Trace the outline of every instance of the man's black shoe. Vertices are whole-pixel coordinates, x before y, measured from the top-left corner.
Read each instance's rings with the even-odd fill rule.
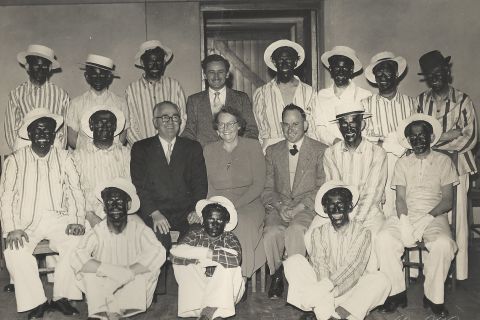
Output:
[[[63,298],[56,301],[52,301],[50,305],[51,309],[59,311],[63,314],[68,316],[75,315],[79,314],[79,311],[71,305],[69,301],[65,298]]]
[[[14,293],[15,291],[15,289],[14,284],[6,284],[8,285],[4,286],[3,290],[5,291],[3,292]]]
[[[407,301],[406,290],[395,295],[391,296],[388,297],[383,305],[379,307],[378,311],[385,313],[392,313],[396,311],[398,307],[405,308],[407,305]]]
[[[38,306],[31,310],[28,314],[28,320],[39,319],[43,318],[45,312],[49,309],[49,305],[48,301],[47,301],[42,304]]]
[[[283,292],[284,288],[283,277],[283,267],[280,267],[271,277],[271,282],[270,287],[268,293],[268,297],[271,299],[277,299],[281,297],[282,297]]]
[[[423,299],[423,304],[424,308],[426,308],[430,307],[431,311],[437,316],[441,318],[443,317],[447,317],[449,314],[448,310],[446,309],[444,304],[436,304],[434,303],[424,296]]]
[[[317,320],[316,316],[315,316],[314,312],[310,311],[306,312],[305,311],[299,319],[300,320]]]

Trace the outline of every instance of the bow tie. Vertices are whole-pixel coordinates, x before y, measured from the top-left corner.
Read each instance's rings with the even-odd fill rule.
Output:
[[[294,144],[292,149],[289,149],[290,154],[293,156],[294,156],[300,151],[297,149],[297,145],[295,144]]]

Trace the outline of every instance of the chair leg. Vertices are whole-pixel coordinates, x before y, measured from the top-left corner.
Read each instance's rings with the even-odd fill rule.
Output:
[[[251,279],[251,281],[252,293],[256,293],[256,273],[259,271],[257,270],[252,274]],[[247,280],[248,282],[248,279]]]
[[[410,267],[408,264],[410,263],[409,254],[410,251],[407,249],[405,249],[404,254],[404,262],[405,260],[404,267],[405,283],[405,287],[408,288],[409,286],[410,271]]]
[[[263,294],[266,290],[266,264],[263,264],[260,270],[260,275],[261,287],[261,291]]]

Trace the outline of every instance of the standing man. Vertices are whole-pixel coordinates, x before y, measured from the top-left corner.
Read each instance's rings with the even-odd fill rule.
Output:
[[[145,71],[139,80],[132,82],[126,89],[126,98],[130,120],[130,129],[127,133],[127,138],[130,144],[132,144],[139,140],[148,138],[156,134],[156,128],[150,120],[152,111],[157,104],[166,101],[170,101],[177,105],[180,111],[181,121],[179,132],[183,131],[187,117],[186,116],[185,94],[178,81],[164,75],[166,67],[173,57],[173,53],[171,49],[165,46],[159,40],[152,40],[142,43],[139,50],[135,56],[135,65]]]
[[[208,186],[206,170],[202,147],[198,142],[177,136],[181,125],[180,109],[172,102],[166,101],[156,105],[153,111],[153,123],[157,131],[157,135],[137,142],[133,145],[131,155],[131,168],[132,180],[137,189],[141,202],[140,215],[147,225],[153,229],[167,251],[171,248],[170,230],[180,231],[180,236],[185,235],[189,228],[189,224],[201,222],[195,211],[195,204],[200,200],[206,198]]]
[[[333,49],[322,54],[321,59],[325,67],[329,72],[334,83],[328,88],[323,89],[318,92],[316,101],[316,105],[313,110],[313,120],[316,126],[315,130],[316,138],[323,143],[330,146],[343,139],[336,124],[332,122],[335,118],[335,109],[338,104],[343,103],[356,103],[370,96],[371,92],[357,86],[352,80],[354,76],[362,69],[362,64],[356,55],[354,50],[345,46],[335,46]]]
[[[398,92],[398,87],[399,81],[406,69],[407,65],[406,60],[400,56],[396,56],[391,52],[381,52],[372,57],[370,65],[365,70],[365,76],[368,81],[377,85],[379,92],[367,98],[362,101],[365,110],[373,116],[366,121],[365,136],[366,139],[381,146],[387,153],[388,166],[387,164],[388,176],[385,191],[385,202],[383,206],[383,211],[386,217],[392,216],[396,216],[395,201],[395,192],[390,187],[394,167],[397,159],[405,153],[406,149],[399,144],[396,137],[396,129],[401,121],[416,112],[416,99]]]
[[[258,130],[252,110],[250,100],[244,92],[233,90],[226,86],[226,81],[229,76],[230,63],[223,57],[217,54],[213,54],[206,57],[202,62],[202,68],[209,87],[207,90],[195,94],[188,97],[187,102],[187,121],[185,129],[182,136],[199,142],[203,146],[211,142],[219,141],[219,137],[212,125],[215,114],[219,112],[222,106],[228,106],[238,110],[238,111],[246,122],[244,137],[258,139]]]
[[[19,53],[16,60],[24,67],[27,72],[29,79],[10,92],[4,123],[6,142],[11,152],[15,151],[24,146],[30,144],[25,140],[18,139],[18,130],[26,114],[34,109],[41,108],[45,108],[62,117],[66,115],[69,104],[69,96],[64,90],[49,81],[53,70],[59,69],[60,65],[56,59],[54,51],[50,48],[42,45],[33,44],[28,46],[27,50]],[[66,129],[64,126],[61,130],[57,131],[56,145],[62,148],[66,146]]]
[[[264,53],[264,60],[267,66],[276,72],[275,78],[255,91],[253,101],[253,109],[259,132],[259,139],[264,151],[270,145],[280,141],[284,139],[281,123],[281,115],[284,107],[290,104],[296,105],[303,109],[309,123],[308,129],[309,129],[308,135],[314,137],[314,126],[312,123],[312,109],[314,106],[315,93],[311,86],[302,82],[298,77],[294,75],[294,70],[302,64],[305,58],[305,53],[303,48],[298,44],[289,40],[278,40],[267,47]]]
[[[450,56],[445,58],[439,51],[435,50],[425,54],[418,60],[426,83],[430,89],[418,95],[418,111],[432,116],[439,120],[443,128],[443,132],[438,143],[434,147],[451,152],[458,152],[458,159],[457,168],[460,182],[457,188],[457,233],[456,238],[458,249],[456,262],[457,266],[457,279],[464,280],[468,278],[468,233],[467,210],[467,196],[469,185],[469,175],[476,173],[477,169],[472,151],[476,144],[478,131],[474,106],[472,101],[468,95],[450,85],[452,79],[451,75]]]
[[[296,254],[305,255],[306,251],[304,240],[304,235],[315,215],[314,206],[314,201],[316,193],[325,180],[325,175],[323,165],[323,157],[326,146],[304,135],[308,128],[307,116],[302,108],[292,104],[285,107],[282,113],[282,120],[281,124],[285,139],[267,148],[266,153],[267,174],[262,200],[267,212],[264,231],[264,243],[267,261],[272,279],[268,294],[269,298],[274,299],[281,297],[283,292],[283,272],[282,261],[285,250],[288,257]]]
[[[82,149],[88,144],[92,144],[92,139],[81,130],[81,120],[85,111],[92,107],[102,105],[108,107],[114,107],[121,110],[126,120],[124,127],[120,128],[120,133],[115,142],[126,143],[126,131],[129,127],[128,111],[125,99],[118,96],[109,89],[114,77],[114,62],[110,58],[94,54],[89,54],[86,60],[84,76],[86,81],[90,87],[88,91],[72,100],[70,107],[65,120],[68,131],[68,145],[73,149]]]

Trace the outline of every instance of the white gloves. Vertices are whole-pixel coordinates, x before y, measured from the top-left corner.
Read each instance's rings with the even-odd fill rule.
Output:
[[[112,280],[118,285],[117,288],[121,287],[133,280],[134,280],[135,276],[134,272],[129,268],[124,266],[120,266],[106,263],[102,263],[97,270],[96,275],[100,277],[106,277]]]
[[[392,153],[398,157],[402,156],[405,152],[406,150],[403,146],[402,147],[398,141],[396,132],[394,131],[395,132],[390,132],[385,138],[382,146],[386,152]]]
[[[178,245],[173,247],[170,251],[173,256],[189,259],[199,259],[197,260],[205,259],[207,258],[209,250],[209,248],[205,247],[195,247],[190,245],[182,244],[183,245]]]

